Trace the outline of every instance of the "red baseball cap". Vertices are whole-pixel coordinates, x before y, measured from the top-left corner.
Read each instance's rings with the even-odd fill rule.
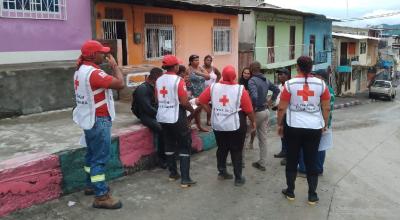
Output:
[[[100,42],[93,40],[89,40],[84,43],[81,49],[81,52],[83,56],[90,56],[98,52],[102,53],[106,53],[110,52],[110,47],[104,47]]]
[[[175,56],[173,55],[165,55],[162,61],[162,65],[165,66],[173,66],[179,64],[180,64],[183,62]]]

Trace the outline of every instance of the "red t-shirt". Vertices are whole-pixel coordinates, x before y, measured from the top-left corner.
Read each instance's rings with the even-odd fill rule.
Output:
[[[243,112],[247,113],[251,113],[253,110],[253,108],[251,100],[249,95],[246,89],[243,89],[243,92],[241,98],[241,104],[240,106]],[[211,90],[209,85],[203,92],[202,92],[198,98],[199,102],[202,104],[207,104],[210,102],[211,98]],[[237,83],[232,83],[221,81],[219,83],[224,84],[228,84],[232,85]]]
[[[102,88],[108,89],[111,84],[113,77],[109,75],[102,70],[95,64],[88,62],[84,62],[85,65],[89,65],[94,67],[98,69],[94,71],[93,71],[89,79],[92,90],[93,91]],[[98,116],[109,116],[108,108],[106,103],[101,106],[97,108],[96,107],[96,111],[95,115]],[[94,96],[94,100],[96,104],[97,103],[105,99],[105,91],[102,92]]]
[[[291,94],[288,91],[286,87],[287,86],[284,86],[280,96],[280,100],[288,101],[289,102],[291,98]],[[325,100],[330,100],[330,94],[328,88],[329,87],[326,87],[322,95],[321,96],[321,100],[327,101]],[[303,75],[300,75],[296,76],[296,78],[304,78],[304,76]]]

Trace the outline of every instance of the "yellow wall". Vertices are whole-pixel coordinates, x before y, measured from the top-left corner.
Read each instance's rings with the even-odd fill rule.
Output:
[[[183,60],[186,66],[188,62],[188,58],[191,54],[195,54],[199,55],[202,62],[205,55],[209,54],[214,56],[214,65],[220,69],[229,64],[234,65],[237,69],[238,63],[238,16],[225,14],[189,11],[161,8],[141,6],[125,4],[109,3],[96,3],[96,33],[98,40],[103,38],[102,18],[104,20],[105,7],[119,8],[123,9],[124,20],[127,22],[128,56],[128,65],[146,64],[161,65],[161,60],[151,61],[145,59],[144,36],[144,17],[145,13],[159,13],[173,15],[173,24],[175,28],[175,48],[176,56]],[[213,21],[215,18],[231,20],[232,36],[232,44],[231,53],[226,55],[214,55],[212,53],[212,33]],[[142,40],[141,44],[133,44],[134,33],[142,33]]]

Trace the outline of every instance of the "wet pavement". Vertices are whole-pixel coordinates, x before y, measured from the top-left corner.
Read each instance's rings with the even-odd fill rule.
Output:
[[[280,192],[285,185],[284,168],[279,165],[279,160],[273,158],[273,154],[280,150],[280,141],[274,129],[270,129],[268,145],[268,163],[266,172],[260,172],[249,166],[257,157],[258,150],[246,150],[246,167],[244,171],[247,181],[244,187],[235,187],[232,181],[217,181],[215,150],[194,155],[192,161],[192,176],[199,184],[189,189],[182,190],[176,182],[168,182],[167,171],[159,169],[145,171],[113,181],[111,185],[114,194],[124,202],[124,208],[114,211],[91,209],[92,198],[84,196],[82,192],[71,194],[50,202],[20,211],[4,218],[5,220],[34,219],[40,220],[53,219],[122,219],[172,219],[176,220],[199,219],[236,219],[240,220],[275,219],[387,219],[399,220],[400,212],[400,147],[400,102],[398,97],[393,101],[381,101],[334,111],[334,147],[327,152],[324,175],[320,179],[318,190],[320,201],[314,208],[306,204],[307,194],[306,179],[298,178],[296,184],[296,201],[290,202],[283,198]],[[73,206],[68,206],[69,201],[77,202]]]

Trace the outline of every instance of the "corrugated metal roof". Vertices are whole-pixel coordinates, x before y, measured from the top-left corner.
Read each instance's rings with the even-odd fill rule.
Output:
[[[365,39],[378,40],[378,41],[381,39],[377,38],[363,35],[357,35],[353,34],[343,33],[332,32],[332,36],[342,37],[347,38],[361,40]]]

